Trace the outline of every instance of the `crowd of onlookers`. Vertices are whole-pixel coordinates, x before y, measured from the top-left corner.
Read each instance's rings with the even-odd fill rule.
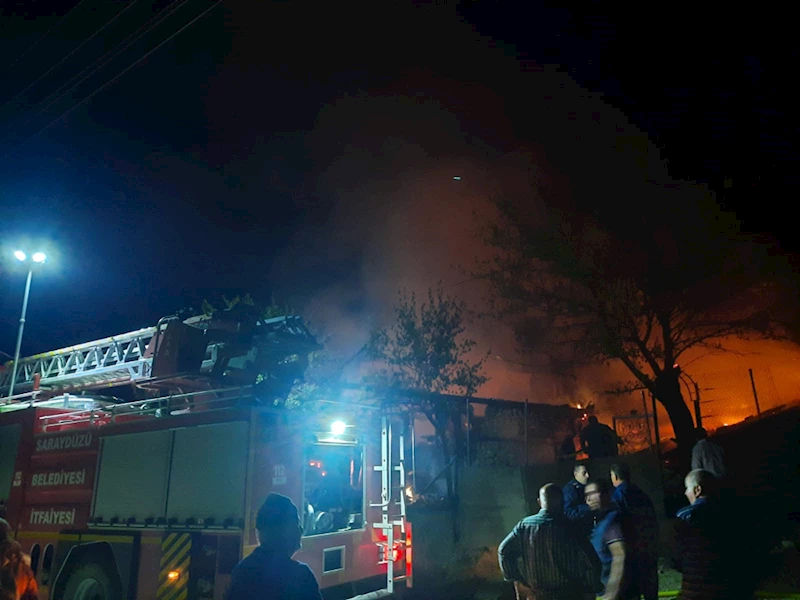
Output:
[[[499,547],[499,561],[504,577],[513,583],[519,600],[559,600],[600,597],[604,600],[658,599],[658,570],[660,525],[653,502],[633,481],[628,465],[620,462],[611,466],[607,477],[592,478],[587,463],[575,463],[572,479],[562,487],[549,483],[539,490],[539,512],[520,521]],[[705,430],[697,429],[697,440],[692,453],[692,469],[685,477],[685,495],[689,505],[678,511],[675,528],[676,554],[672,563],[683,575],[681,597],[687,600],[728,600],[752,598],[755,586],[747,546],[750,533],[747,514],[737,514],[720,497],[726,474],[722,449],[708,439]]]

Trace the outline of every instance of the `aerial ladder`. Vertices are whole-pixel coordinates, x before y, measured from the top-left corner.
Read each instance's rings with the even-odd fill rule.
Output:
[[[119,386],[132,386],[158,394],[167,391],[187,392],[218,387],[223,380],[229,384],[254,383],[260,371],[282,371],[289,377],[296,373],[301,377],[306,365],[303,359],[308,349],[316,347],[316,342],[298,317],[289,315],[245,322],[201,315],[184,320],[174,316],[163,318],[154,326],[23,358],[0,369],[0,406],[16,402],[48,399],[61,394],[91,391]],[[8,392],[14,369],[16,373],[15,396],[8,398]],[[286,354],[286,347],[297,347],[297,354]]]

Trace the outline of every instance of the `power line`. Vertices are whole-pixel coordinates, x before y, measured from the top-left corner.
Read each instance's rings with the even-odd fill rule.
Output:
[[[131,64],[115,76],[95,90],[76,104],[25,141],[24,143],[36,137],[77,108],[92,98],[98,93],[113,83],[122,76],[139,63],[155,52],[168,42],[188,28],[220,4],[223,0],[216,0],[213,4],[191,20],[186,24]]]
[[[135,5],[138,0],[133,0],[111,19],[75,48],[44,73],[37,78],[21,91],[0,106],[1,109],[18,98],[61,65],[107,27],[115,21],[128,10]]]
[[[77,74],[71,78],[64,84],[39,102],[38,106],[44,106],[35,114],[31,116],[18,127],[9,133],[12,135],[26,126],[56,103],[99,70],[113,60],[147,33],[151,31],[165,19],[176,11],[182,5],[189,0],[183,0],[181,5],[169,10],[178,0],[172,0],[169,4],[146,23],[130,34],[110,50],[92,62]]]
[[[10,69],[13,67],[33,49],[57,28],[63,23],[65,19],[77,9],[86,0],[80,0],[77,4],[64,15],[55,25],[45,32],[45,34],[31,46],[26,50],[6,68]]]
[[[58,93],[59,95],[22,124],[23,127],[45,112],[52,106],[109,63],[144,36],[155,28],[190,0],[181,0],[177,6],[170,10],[168,9],[180,0],[174,0],[144,26],[124,39],[123,43],[135,35],[137,36],[122,47],[117,46],[92,63],[72,79],[41,102],[41,105]],[[21,141],[18,145],[23,145],[40,134],[97,94],[137,64],[191,25],[223,1],[219,0],[211,6],[122,71],[81,100],[37,132]],[[89,69],[92,70],[72,85],[69,85]],[[93,66],[107,57],[109,58],[92,69]]]
[[[42,105],[56,96],[56,98],[25,123],[29,122],[77,87],[81,83],[107,64],[157,26],[188,2],[190,0],[181,0],[177,7],[169,9],[180,0],[171,0],[169,4],[143,25],[129,35],[113,48],[98,58],[45,98],[38,104]],[[86,77],[81,77],[86,73]],[[109,58],[101,63],[107,57]]]

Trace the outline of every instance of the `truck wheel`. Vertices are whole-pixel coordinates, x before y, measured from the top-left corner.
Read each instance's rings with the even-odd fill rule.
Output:
[[[114,594],[111,579],[101,567],[94,563],[86,563],[75,569],[70,575],[65,585],[64,600],[119,600]]]

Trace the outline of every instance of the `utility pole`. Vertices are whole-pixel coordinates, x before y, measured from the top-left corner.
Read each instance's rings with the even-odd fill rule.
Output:
[[[756,385],[755,385],[753,372],[752,368],[748,369],[754,397],[757,414],[760,418],[761,412],[759,402]]]
[[[30,292],[33,270],[29,269],[26,282],[22,307],[21,316],[19,322],[18,334],[16,344],[13,367],[10,384],[8,398],[13,397],[19,366],[19,361],[27,310]]]
[[[653,416],[655,435],[655,441],[657,454],[660,464],[661,460],[661,456],[660,441],[658,421],[657,406],[657,401],[655,397],[651,394],[653,410]]]
[[[16,250],[13,254],[15,258],[21,262],[29,265],[20,319],[12,372],[8,397],[13,397],[18,372],[21,347],[30,292],[33,270],[36,265],[40,265],[44,263],[47,255],[43,252],[35,252],[29,257],[23,250]]]
[[[694,403],[696,426],[698,428],[702,427],[702,418],[700,402],[700,392],[698,384],[694,381],[695,395]]]
[[[648,438],[648,443],[652,449],[653,442],[649,416],[646,398],[646,394],[645,390],[641,391],[645,420]]]

